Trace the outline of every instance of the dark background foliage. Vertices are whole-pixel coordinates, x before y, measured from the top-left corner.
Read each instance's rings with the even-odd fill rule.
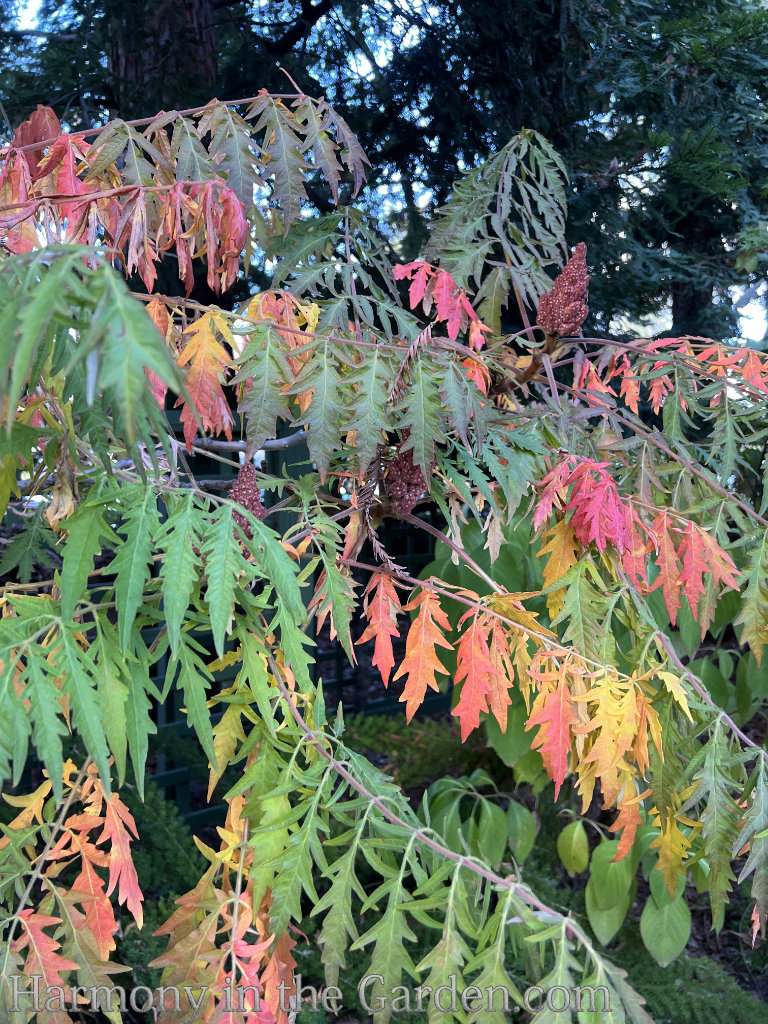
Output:
[[[344,114],[370,154],[374,168],[362,203],[400,228],[402,258],[412,259],[423,245],[429,213],[449,196],[454,179],[525,126],[543,132],[564,156],[572,183],[568,242],[587,241],[592,277],[590,330],[621,333],[627,322],[645,319],[653,332],[729,337],[738,331],[738,298],[757,296],[765,279],[768,136],[765,114],[768,62],[768,11],[755,0],[715,0],[627,3],[622,0],[437,0],[430,2],[335,0],[250,2],[215,0],[42,0],[35,30],[18,31],[19,1],[2,0],[0,95],[10,124],[18,124],[38,103],[51,104],[72,128],[85,127],[116,115],[127,119],[222,98],[247,97],[261,89],[293,91],[281,67],[309,94],[324,94]],[[321,211],[329,199],[319,186],[310,197]]]

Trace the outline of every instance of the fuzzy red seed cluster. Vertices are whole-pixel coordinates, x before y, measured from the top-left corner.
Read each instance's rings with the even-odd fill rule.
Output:
[[[237,478],[230,492],[230,498],[245,508],[262,521],[266,515],[266,509],[261,501],[261,493],[256,480],[256,473],[254,465],[249,462],[241,467]],[[233,517],[236,523],[247,537],[251,539],[252,533],[247,518],[235,510]]]
[[[589,277],[586,264],[586,245],[582,242],[577,245],[574,252],[561,273],[555,280],[551,291],[540,300],[537,318],[538,325],[549,334],[564,337],[575,335],[580,329],[588,314],[587,304]]]

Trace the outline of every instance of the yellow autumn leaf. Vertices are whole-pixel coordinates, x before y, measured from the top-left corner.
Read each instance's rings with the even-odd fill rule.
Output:
[[[691,722],[693,721],[688,705],[686,695],[680,678],[673,673],[666,671],[660,670],[657,674],[680,707]]]

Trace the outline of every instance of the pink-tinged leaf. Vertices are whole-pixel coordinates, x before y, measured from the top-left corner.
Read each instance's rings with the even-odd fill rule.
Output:
[[[225,376],[231,361],[228,354],[216,339],[215,331],[217,323],[215,314],[206,314],[187,329],[185,337],[189,339],[178,361],[180,367],[189,366],[185,379],[186,386],[204,429],[216,433],[224,433],[231,441],[234,419],[223,391],[219,375]],[[181,416],[187,448],[191,451],[192,442],[197,432],[197,423],[193,412],[182,395],[175,404],[183,406]]]
[[[461,361],[461,365],[465,376],[474,382],[484,395],[487,396],[491,381],[490,373],[484,363],[477,358],[468,357]]]
[[[647,567],[646,556],[651,547],[648,538],[640,532],[643,528],[634,509],[630,507],[629,536],[628,545],[622,553],[622,565],[624,572],[632,584],[643,593],[648,592]]]
[[[95,938],[100,957],[106,962],[109,958],[109,953],[117,948],[113,937],[118,928],[112,904],[105,891],[103,881],[94,869],[93,864],[84,858],[81,873],[72,885],[72,893],[80,892],[93,898],[83,901],[83,907],[86,923]]]
[[[698,532],[690,520],[686,526],[676,555],[682,562],[682,571],[680,575],[680,586],[688,600],[693,617],[698,619],[698,610],[699,602],[706,590],[704,579],[709,570],[705,550],[700,542]]]
[[[38,104],[36,109],[27,121],[23,122],[15,131],[11,144],[11,149],[19,149],[24,148],[24,154],[32,176],[33,180],[38,177],[37,169],[42,157],[44,146],[61,136],[61,125],[54,111],[49,107]],[[42,145],[31,149],[25,149],[38,141]]]
[[[418,268],[414,277],[412,278],[409,290],[409,301],[411,309],[415,309],[418,304],[423,300],[432,270],[429,264],[421,263]]]
[[[38,913],[33,908],[27,908],[20,911],[18,917],[22,933],[10,944],[13,952],[27,951],[24,973],[28,978],[37,975],[43,978],[45,983],[44,987],[51,988],[65,985],[60,972],[78,970],[78,964],[62,956],[57,952],[61,947],[60,943],[44,932],[44,928],[62,923],[60,918]]]
[[[606,550],[607,543],[611,542],[621,554],[629,547],[631,539],[630,530],[631,515],[629,506],[624,503],[619,495],[615,481],[605,470],[606,463],[595,463],[590,460],[583,460],[572,473],[568,482],[575,484],[566,510],[574,510],[571,526],[577,539],[585,546],[592,541],[601,552]]]
[[[663,375],[650,381],[649,387],[651,403],[654,413],[658,415],[664,403],[666,396],[672,392],[673,386],[671,379],[668,375]],[[665,364],[656,364],[660,366]]]
[[[109,883],[106,895],[110,895],[118,886],[118,901],[120,905],[125,904],[140,930],[143,923],[143,896],[139,887],[137,873],[131,857],[130,845],[132,841],[131,834],[138,839],[138,835],[133,817],[116,793],[112,793],[108,801],[104,800],[104,828],[98,842],[109,840],[111,847],[109,853]]]
[[[554,508],[563,510],[568,484],[573,468],[574,456],[566,456],[564,460],[556,465],[538,485],[540,496],[532,520],[533,530],[537,531],[549,518]]]
[[[560,788],[568,771],[568,761],[571,748],[571,727],[578,723],[572,708],[571,695],[563,674],[555,691],[540,692],[535,699],[530,716],[525,726],[526,732],[538,724],[539,730],[532,743],[532,747],[539,750],[548,774],[555,784],[555,799],[559,794]]]
[[[469,331],[469,348],[479,351],[485,343],[485,334],[492,334],[492,329],[484,324],[475,316],[471,321]]]

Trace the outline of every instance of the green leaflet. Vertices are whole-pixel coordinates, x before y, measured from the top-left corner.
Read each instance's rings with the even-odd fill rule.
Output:
[[[718,717],[707,742],[704,765],[695,778],[700,784],[693,797],[697,800],[706,799],[706,805],[700,813],[705,854],[709,867],[709,893],[714,929],[719,931],[723,923],[725,907],[731,888],[731,882],[735,880],[730,861],[731,851],[736,838],[736,826],[739,820],[737,808],[728,788],[730,781],[726,769],[733,761],[727,739],[723,734],[722,720]]]
[[[158,539],[163,556],[162,567],[162,592],[164,611],[171,648],[174,653],[178,650],[180,632],[193,592],[200,576],[202,563],[198,551],[202,544],[201,536],[205,523],[202,512],[195,504],[195,497],[191,492],[179,500],[163,527]]]
[[[16,569],[20,583],[29,583],[36,564],[52,568],[54,563],[49,550],[55,545],[55,536],[44,517],[44,508],[40,507],[31,517],[22,532],[15,536],[6,547],[4,556],[0,562],[0,576],[9,576]]]
[[[110,569],[116,574],[115,587],[115,598],[118,616],[120,644],[123,649],[127,648],[129,637],[136,614],[143,601],[153,553],[153,545],[159,526],[156,491],[150,486],[135,485],[121,488],[121,502],[125,508],[125,519],[121,528],[122,540]]]
[[[295,116],[283,103],[262,92],[247,111],[246,118],[257,118],[254,132],[263,132],[261,148],[270,175],[274,176],[274,188],[273,199],[280,209],[284,219],[286,232],[290,226],[300,215],[302,201],[307,199],[304,181],[308,166],[302,153],[302,144],[298,135],[300,128]]]
[[[354,387],[354,396],[348,408],[348,429],[356,431],[355,450],[358,461],[358,476],[362,480],[377,455],[378,448],[383,442],[388,422],[387,405],[389,392],[395,373],[392,357],[378,346],[367,351],[365,356],[344,379],[345,386]]]
[[[551,284],[544,268],[561,265],[566,203],[564,165],[549,143],[535,131],[524,129],[501,150],[455,184],[450,201],[440,210],[427,247],[426,258],[449,272],[460,286],[470,291],[480,287],[477,299],[483,306],[483,316],[497,334],[500,328],[500,313],[512,289],[516,289],[523,301],[532,307]],[[494,246],[501,246],[506,267],[494,270],[488,258]]]
[[[303,97],[295,107],[295,116],[297,121],[304,126],[306,137],[302,148],[304,152],[312,150],[315,166],[319,168],[330,188],[335,202],[338,202],[338,189],[342,168],[336,156],[338,148],[328,135],[326,129],[328,122],[328,105],[322,102],[316,106],[309,98]]]
[[[763,531],[752,551],[748,576],[748,584],[743,596],[743,605],[739,615],[735,620],[734,625],[742,625],[741,642],[747,642],[754,653],[759,665],[761,661],[763,649],[766,643],[766,630],[768,630],[768,529]]]
[[[38,756],[47,769],[52,785],[55,799],[60,802],[63,796],[62,770],[63,766],[62,745],[62,737],[67,736],[68,731],[64,722],[60,702],[61,693],[43,669],[40,658],[34,657],[29,660],[25,677],[26,685],[24,695],[30,702],[30,713],[34,730],[35,745]]]
[[[272,887],[275,909],[270,916],[270,925],[277,936],[286,930],[291,920],[301,921],[301,894],[305,891],[315,905],[319,901],[313,878],[313,862],[324,866],[320,834],[329,832],[326,817],[321,811],[323,802],[330,792],[332,778],[329,764],[324,761],[310,769],[311,774],[304,773],[302,782],[314,789],[312,795],[293,810],[292,817],[296,822],[290,834],[287,847],[280,856],[280,867]]]
[[[171,159],[176,161],[176,178],[177,182],[192,181],[205,181],[216,176],[216,166],[205,149],[200,139],[202,132],[200,126],[195,126],[193,122],[183,117],[178,117],[174,123],[174,128],[171,140]]]
[[[219,769],[214,748],[210,714],[206,701],[206,690],[213,682],[213,677],[201,656],[207,654],[205,648],[195,641],[190,634],[185,634],[177,656],[172,658],[169,664],[169,672],[173,673],[178,662],[179,670],[177,686],[183,690],[186,708],[187,719],[194,729],[212,768]]]
[[[60,634],[61,645],[55,663],[47,669],[56,678],[63,675],[62,692],[69,695],[73,725],[82,738],[87,752],[93,759],[107,794],[111,791],[107,749],[102,720],[108,710],[101,705],[95,685],[92,653],[81,650],[75,637],[76,628],[66,623]]]
[[[753,874],[751,895],[756,904],[757,911],[762,914],[768,913],[768,770],[765,759],[761,757],[757,769],[757,777],[743,825],[732,849],[732,856],[737,857],[747,842],[751,845],[748,856],[738,878],[738,884]]]
[[[229,632],[235,603],[235,592],[240,574],[252,575],[254,569],[245,562],[239,543],[236,538],[232,506],[226,505],[219,509],[214,518],[208,523],[204,536],[202,549],[207,579],[205,594],[216,653],[223,657],[225,639]]]
[[[91,292],[97,300],[89,320],[88,332],[82,335],[76,355],[77,362],[87,358],[87,399],[89,405],[98,381],[98,389],[105,393],[105,407],[111,395],[114,415],[118,413],[128,441],[132,445],[137,438],[144,439],[151,425],[161,419],[159,409],[147,385],[144,368],[151,370],[173,390],[180,392],[183,386],[181,375],[156,327],[141,303],[130,295],[124,283],[113,269],[105,265],[100,268],[101,288],[92,287]]]
[[[313,390],[308,410],[298,415],[300,422],[306,423],[309,429],[308,443],[311,457],[316,464],[322,483],[328,473],[333,453],[341,447],[342,441],[341,433],[344,420],[344,406],[341,391],[340,357],[336,347],[328,337],[317,339],[317,345],[313,352],[312,357],[303,367],[289,390],[290,394],[298,395]]]
[[[404,945],[405,941],[415,941],[416,937],[410,927],[403,904],[407,902],[407,894],[402,888],[402,875],[396,884],[392,886],[385,912],[375,925],[355,942],[350,948],[356,950],[374,942],[369,974],[381,976],[384,980],[375,982],[367,988],[368,1003],[374,1008],[373,1018],[374,1024],[387,1024],[391,1017],[391,994],[393,989],[400,984],[403,971],[416,980],[418,974],[411,957]],[[379,1007],[379,996],[383,997],[383,1006]]]
[[[563,606],[551,625],[566,623],[563,639],[573,644],[577,650],[593,660],[598,660],[600,656],[600,647],[604,639],[603,632],[606,628],[607,599],[590,583],[588,576],[599,579],[595,569],[586,559],[577,563],[563,578],[559,585],[566,587]],[[609,653],[608,658],[612,662],[615,656]]]
[[[246,679],[265,727],[271,736],[275,736],[275,713],[271,703],[278,691],[270,687],[266,659],[266,649],[259,639],[241,623],[238,632],[242,649],[243,669],[238,678],[238,684]]]
[[[428,365],[429,360],[419,352],[408,366],[408,388],[397,407],[401,415],[398,425],[402,431],[409,431],[400,451],[412,450],[414,464],[420,468],[427,480],[431,474],[437,441],[443,441],[445,416],[433,366]]]
[[[475,443],[474,447],[477,452],[481,451],[487,428],[487,411],[488,403],[477,385],[465,375],[457,359],[452,356],[440,366],[441,374],[440,392],[445,406],[451,413],[451,422],[464,446],[471,451],[472,447],[468,431],[470,424],[474,427]]]
[[[114,755],[118,786],[122,785],[125,778],[126,768],[128,736],[128,724],[125,706],[132,691],[127,683],[125,669],[121,667],[121,663],[117,633],[113,625],[100,615],[96,618],[99,629],[96,645],[95,660],[98,666],[97,681],[98,696],[101,706],[109,709],[109,714],[105,716],[103,723],[105,733],[110,750]]]
[[[211,134],[212,138],[207,153],[215,165],[217,174],[226,178],[227,186],[234,191],[247,211],[253,205],[255,188],[261,183],[260,175],[249,127],[245,120],[228,106],[222,103],[216,103],[202,114],[199,124],[200,135]]]
[[[154,691],[152,696],[158,696],[149,676],[146,661],[137,662],[134,658],[126,663],[127,699],[125,705],[125,723],[127,744],[134,770],[139,795],[143,800],[145,767],[148,751],[148,737],[157,733],[157,727],[150,717],[152,705],[147,692]]]
[[[80,506],[71,517],[66,520],[67,538],[64,548],[60,582],[62,619],[71,620],[75,613],[76,607],[83,597],[89,574],[93,569],[94,558],[102,549],[102,540],[107,540],[114,544],[115,536],[105,517],[105,500],[97,500],[89,497],[89,501]]]
[[[253,328],[253,333],[241,357],[237,362],[238,372],[232,382],[245,385],[239,401],[239,408],[246,418],[246,430],[249,442],[254,449],[260,448],[264,441],[275,436],[277,419],[291,420],[291,414],[281,388],[293,378],[284,350],[284,342],[274,325],[260,325]]]
[[[313,908],[312,915],[326,912],[318,939],[322,951],[322,960],[326,974],[326,980],[329,985],[337,985],[340,969],[346,967],[347,936],[355,942],[359,935],[352,912],[353,894],[364,902],[365,892],[355,874],[355,865],[361,841],[367,827],[368,810],[366,810],[355,829],[344,833],[340,839],[351,842],[346,852],[326,868],[323,876],[331,880],[331,886]]]
[[[74,415],[95,404],[112,411],[117,433],[123,433],[130,445],[138,439],[151,443],[150,432],[163,418],[147,386],[143,367],[149,368],[174,390],[182,388],[182,378],[169,352],[142,304],[130,295],[127,285],[99,253],[91,253],[88,263],[83,262],[83,247],[53,246],[40,252],[8,257],[0,263],[0,279],[6,278],[10,295],[0,314],[0,359],[12,369],[10,375],[0,375],[0,400],[7,396],[6,431],[10,427],[19,398],[28,382],[37,378],[50,358],[52,375],[64,372],[73,400]]]
[[[252,520],[253,538],[247,544],[256,557],[258,569],[264,579],[269,581],[275,589],[279,607],[298,624],[303,624],[306,619],[306,611],[297,579],[297,567],[282,547],[275,531],[256,519]]]
[[[466,891],[461,880],[460,868],[455,868],[451,884],[444,897],[445,916],[441,936],[437,944],[421,961],[415,969],[419,972],[430,971],[423,983],[434,992],[439,986],[449,986],[454,983],[459,994],[465,990],[466,984],[462,974],[463,967],[471,957],[471,952],[459,928],[457,902],[466,903]],[[428,1021],[444,1021],[447,1017],[430,998],[428,1005],[427,1016]],[[465,921],[468,914],[466,905],[462,910]]]

